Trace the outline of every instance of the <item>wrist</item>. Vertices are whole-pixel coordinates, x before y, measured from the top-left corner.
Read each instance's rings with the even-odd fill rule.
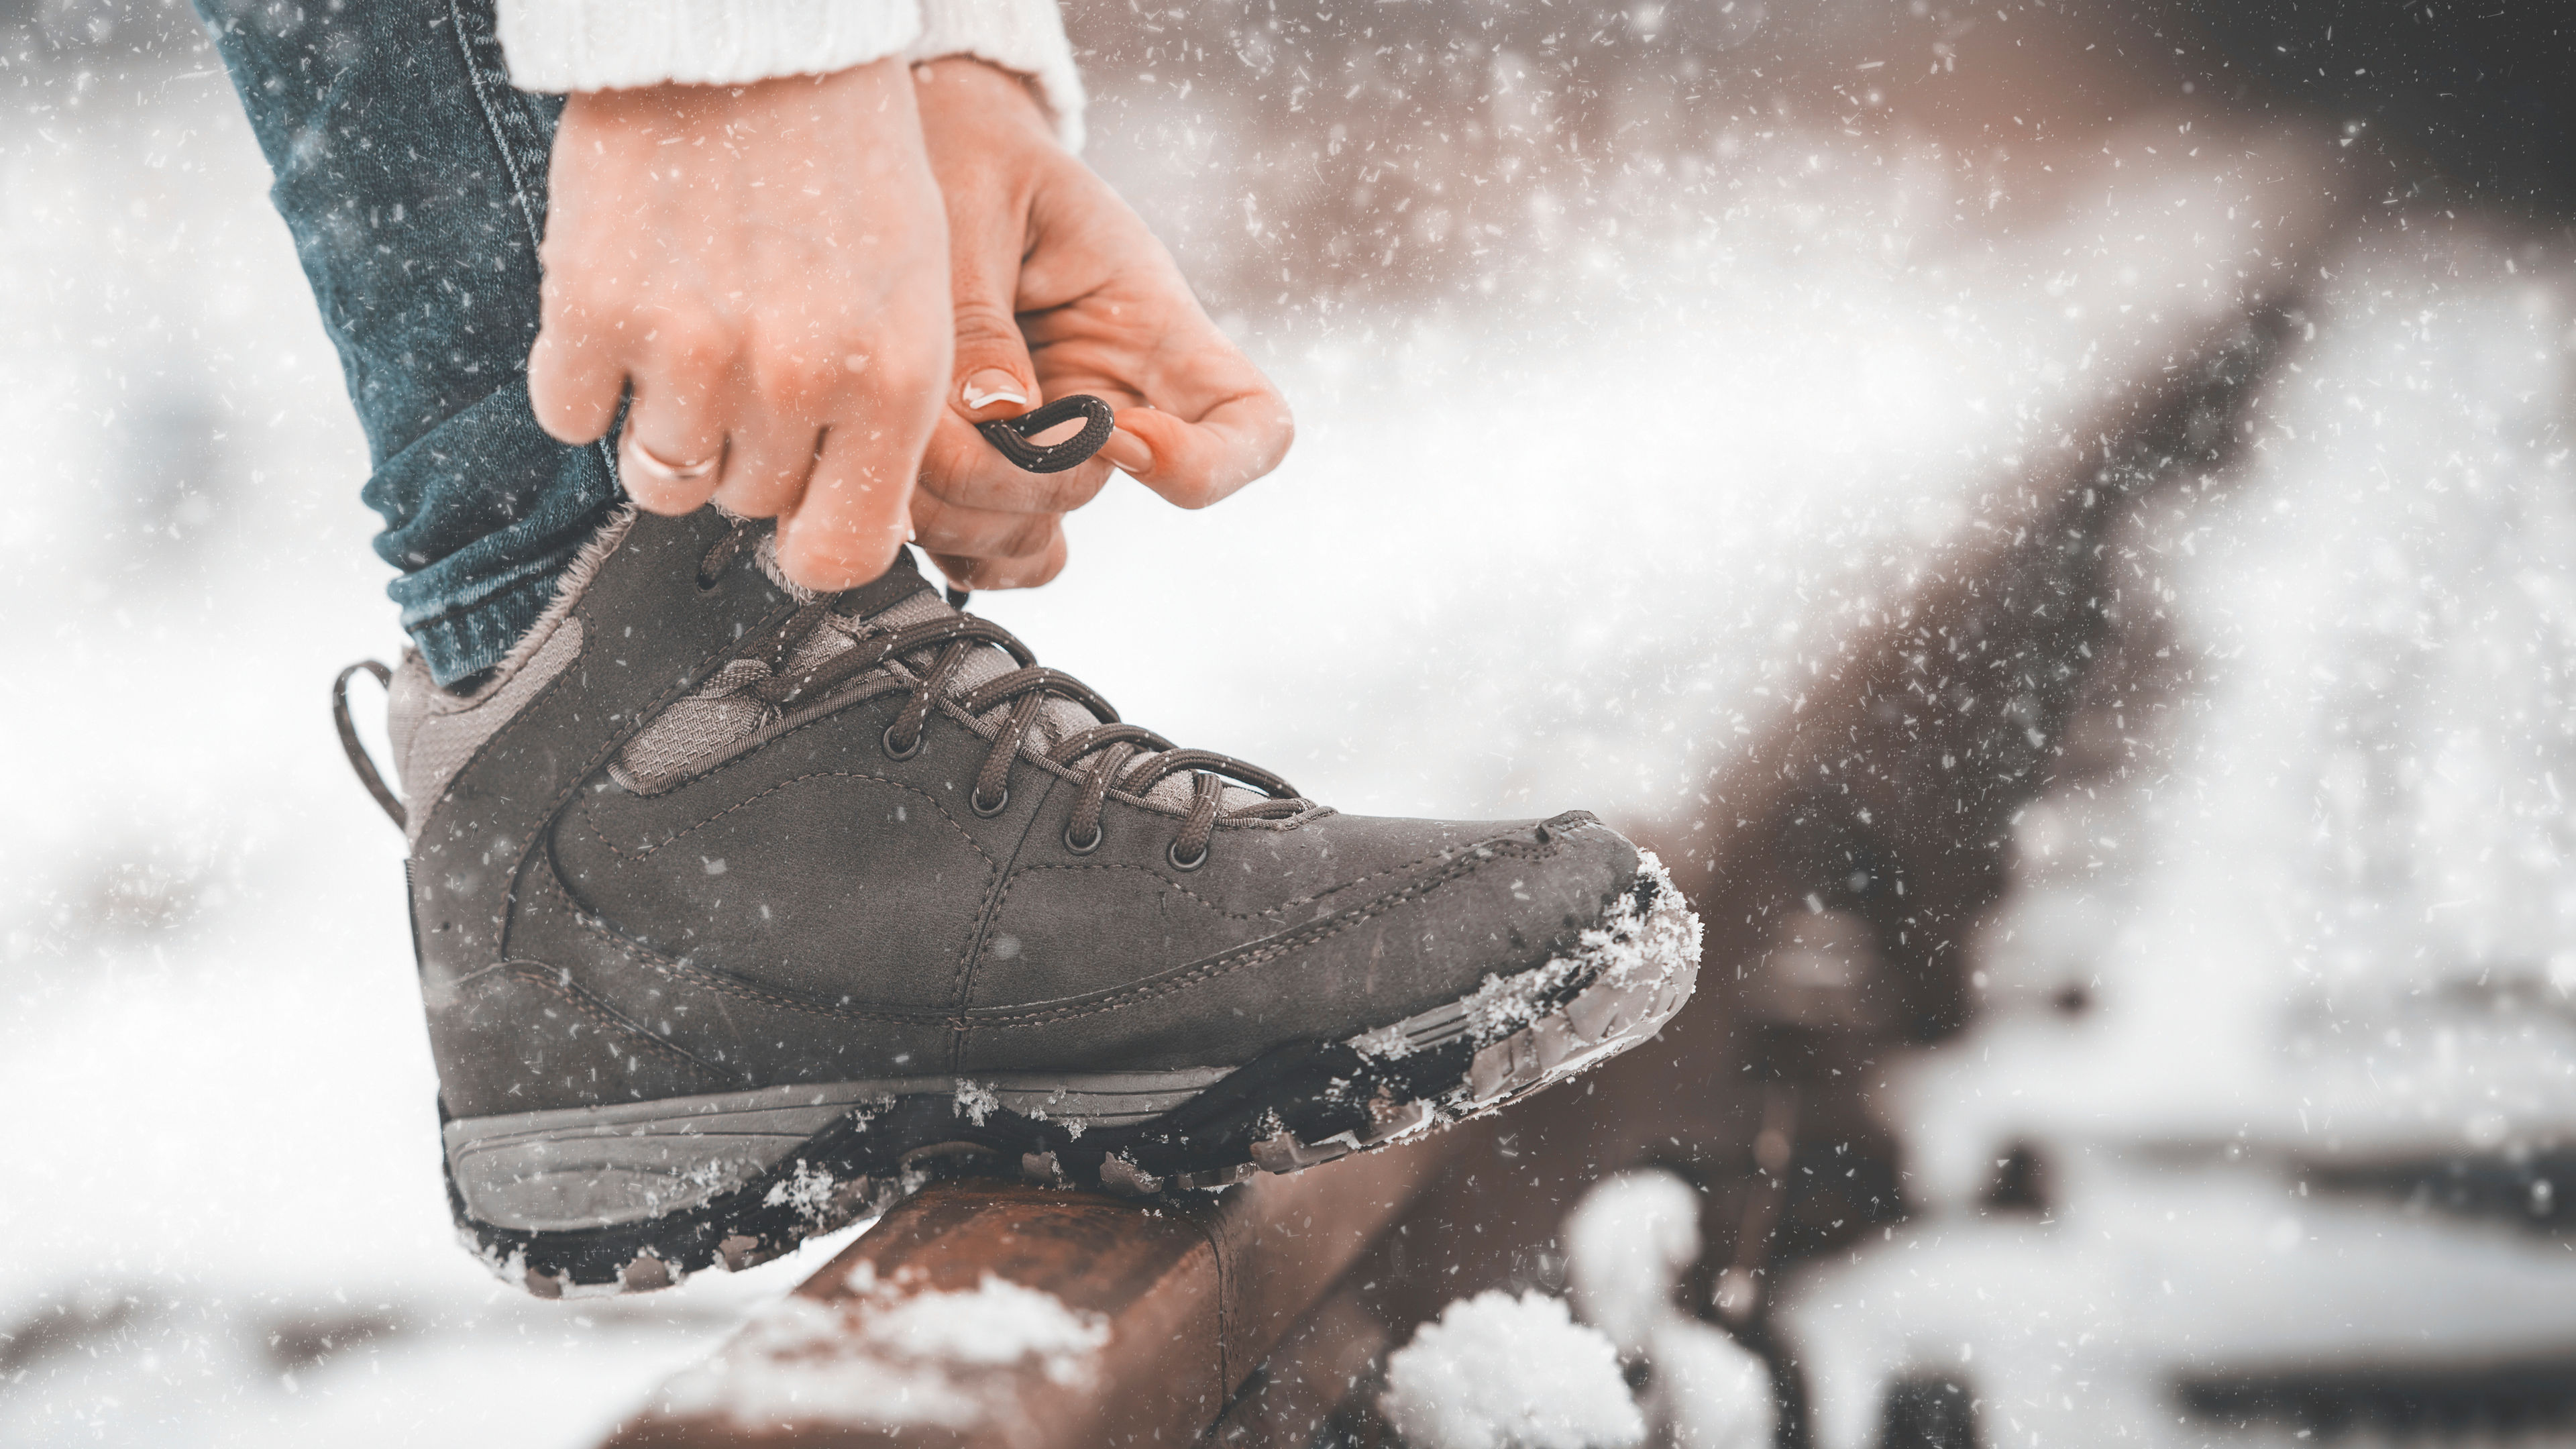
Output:
[[[914,64],[911,69],[917,101],[925,126],[969,124],[980,130],[996,128],[1026,133],[1057,145],[1056,128],[1037,79],[972,55],[952,55]]]

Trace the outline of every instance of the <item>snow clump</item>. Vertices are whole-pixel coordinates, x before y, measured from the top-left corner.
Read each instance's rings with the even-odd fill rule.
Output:
[[[1686,1181],[1665,1171],[1624,1173],[1593,1186],[1567,1219],[1563,1230],[1571,1299],[1584,1321],[1603,1331],[1624,1356],[1644,1353],[1655,1326],[1679,1314],[1673,1303],[1676,1285],[1701,1254],[1699,1194]]]
[[[1104,1315],[1072,1309],[1051,1294],[986,1273],[973,1290],[909,1291],[900,1280],[879,1280],[872,1263],[861,1262],[845,1280],[852,1296],[826,1300],[794,1294],[757,1316],[718,1357],[673,1379],[663,1392],[663,1411],[679,1416],[720,1418],[747,1430],[818,1421],[890,1430],[932,1426],[964,1431],[1017,1404],[1015,1374],[1031,1364],[1053,1384],[1080,1384],[1111,1330]]]
[[[1037,1358],[1053,1381],[1067,1382],[1078,1372],[1081,1358],[1104,1345],[1110,1332],[1104,1315],[1073,1310],[1053,1295],[985,1272],[976,1290],[922,1293],[900,1298],[878,1289],[873,1263],[863,1262],[849,1275],[851,1289],[884,1305],[864,1319],[864,1341],[893,1357],[971,1366],[1002,1366]]]
[[[1381,1411],[1410,1449],[1630,1449],[1644,1440],[1645,1423],[1622,1377],[1616,1351],[1605,1335],[1574,1322],[1563,1301],[1543,1294],[1490,1291],[1451,1304],[1388,1359]]]
[[[1660,979],[1697,966],[1702,956],[1704,928],[1653,851],[1639,850],[1639,874],[1655,883],[1654,905],[1641,910],[1633,894],[1620,897],[1601,925],[1583,931],[1575,950],[1510,977],[1490,973],[1463,1005],[1473,1041],[1484,1043],[1498,1040],[1542,1018],[1555,994],[1570,981],[1592,979],[1617,985],[1640,979]],[[1350,1044],[1374,1055],[1385,1056],[1365,1035]]]
[[[974,1126],[982,1126],[990,1113],[1000,1108],[1001,1102],[992,1088],[961,1077],[956,1083],[953,1112],[968,1118]]]
[[[1649,1170],[1620,1174],[1594,1186],[1568,1217],[1563,1228],[1570,1292],[1582,1319],[1603,1331],[1626,1358],[1643,1362],[1650,1372],[1643,1407],[1660,1443],[1679,1449],[1767,1449],[1775,1437],[1776,1399],[1765,1362],[1726,1333],[1677,1307],[1683,1277],[1702,1254],[1700,1195],[1689,1183],[1667,1171]]]
[[[1676,1314],[1651,1328],[1646,1353],[1652,1376],[1644,1397],[1647,1414],[1657,1427],[1658,1441],[1679,1449],[1770,1449],[1776,1438],[1776,1396],[1766,1363],[1727,1333],[1703,1321]]]

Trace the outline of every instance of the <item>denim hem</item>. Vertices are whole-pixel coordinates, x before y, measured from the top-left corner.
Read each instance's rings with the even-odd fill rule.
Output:
[[[409,634],[439,686],[445,687],[499,665],[555,600],[561,569],[517,581],[467,609],[408,624]]]

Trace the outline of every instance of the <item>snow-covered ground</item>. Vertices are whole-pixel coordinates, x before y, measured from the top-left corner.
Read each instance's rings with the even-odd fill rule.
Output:
[[[2188,1412],[2187,1389],[2245,1378],[2325,1384],[2357,1374],[2424,1380],[2505,1370],[2576,1375],[2576,1258],[2557,1207],[2576,1127],[2576,720],[2576,472],[2570,468],[2576,265],[2564,246],[2419,217],[2372,230],[2323,267],[2308,339],[2264,390],[2244,467],[2147,501],[2119,543],[2123,650],[2159,659],[2171,692],[2077,727],[2125,741],[2124,765],[2064,783],[2019,818],[2012,886],[1976,947],[1980,1023],[1897,1074],[1887,1097],[1925,1215],[1791,1288],[1781,1311],[1815,1394],[1819,1445],[1847,1449],[1874,1443],[1888,1385],[1907,1376],[1968,1386],[1989,1444],[2206,1443],[2227,1415]],[[1981,1210],[1999,1161],[2018,1148],[2037,1156],[2047,1216]],[[2300,1427],[2276,1405],[2266,1433]]]
[[[0,879],[0,1385],[0,1443],[570,1445],[588,1439],[820,1260],[819,1254],[630,1301],[536,1304],[493,1282],[450,1241],[404,920],[398,839],[345,775],[322,700],[340,664],[400,647],[356,492],[365,457],[246,129],[206,55],[0,70],[0,423],[22,461],[0,528],[0,742],[9,761]],[[2093,408],[2228,323],[2245,291],[2295,264],[2319,214],[2298,143],[2223,141],[2156,124],[2104,147],[2082,207],[2059,225],[1995,239],[1970,228],[1950,157],[1828,131],[1749,134],[1660,198],[1667,225],[1618,229],[1618,215],[1556,217],[1566,279],[1547,304],[1245,322],[1301,411],[1302,443],[1279,476],[1204,516],[1116,490],[1075,524],[1073,571],[1042,595],[988,598],[989,611],[1149,725],[1274,766],[1347,808],[1518,814],[1584,804],[1630,817],[1662,811],[1716,757],[1796,705],[1815,661],[1953,551],[2033,505],[2018,477],[2081,448]],[[1146,125],[1095,147],[1155,145]]]

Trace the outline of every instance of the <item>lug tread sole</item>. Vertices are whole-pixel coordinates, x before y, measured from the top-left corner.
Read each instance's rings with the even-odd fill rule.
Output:
[[[1555,972],[1517,999],[1528,1020],[1485,1040],[1456,1028],[1459,1002],[1415,1018],[1437,1042],[1414,1050],[1383,1030],[1345,1042],[1292,1044],[1267,1054],[1155,1120],[1133,1127],[1088,1132],[1001,1109],[968,1124],[947,1095],[910,1097],[826,1127],[758,1178],[697,1207],[630,1224],[556,1232],[513,1229],[474,1221],[451,1180],[448,1193],[461,1238],[499,1276],[547,1298],[649,1291],[709,1269],[741,1270],[781,1256],[809,1239],[883,1211],[932,1180],[959,1175],[1005,1176],[1132,1197],[1223,1189],[1259,1173],[1287,1174],[1486,1116],[1652,1038],[1692,995],[1699,956],[1699,923],[1652,855],[1644,855],[1635,886],[1579,951],[1504,985]]]

